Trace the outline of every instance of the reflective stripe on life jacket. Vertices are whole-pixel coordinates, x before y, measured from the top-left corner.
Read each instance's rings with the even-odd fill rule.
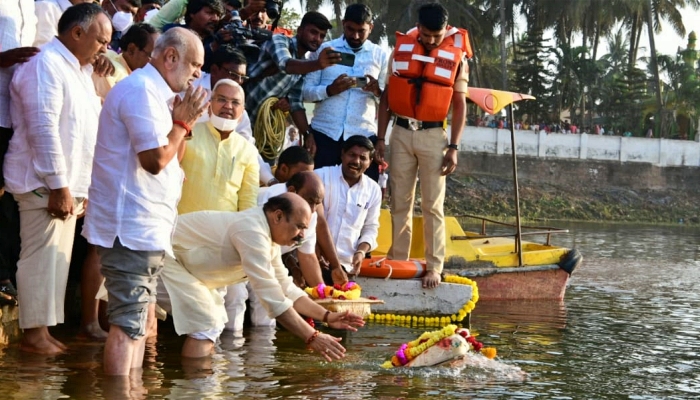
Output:
[[[418,40],[419,34],[418,29],[414,28],[405,34],[397,32],[396,37],[396,44],[392,65],[392,74],[389,79],[390,90],[389,95],[389,106],[392,111],[402,116],[413,118],[423,121],[441,121],[447,116],[452,95],[452,87],[456,79],[463,57],[471,57],[472,53],[468,38],[468,32],[462,28],[448,27],[445,37],[439,46],[426,54],[426,50]]]

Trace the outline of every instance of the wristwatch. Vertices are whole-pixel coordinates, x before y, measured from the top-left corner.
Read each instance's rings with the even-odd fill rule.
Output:
[[[450,144],[449,143],[448,148],[456,150],[459,150],[459,146],[456,144]]]

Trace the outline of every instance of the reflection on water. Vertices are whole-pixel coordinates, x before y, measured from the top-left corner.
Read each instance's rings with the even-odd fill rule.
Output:
[[[67,328],[56,335],[70,345],[71,353],[53,358],[22,354],[13,346],[0,349],[0,391],[3,399],[65,398],[88,399],[164,398],[177,399],[273,397],[303,399],[333,398],[354,399],[422,398],[429,396],[444,398],[555,398],[573,399],[622,398],[644,399],[697,398],[700,394],[700,334],[700,228],[571,223],[566,227],[573,233],[555,238],[556,244],[579,248],[586,260],[574,274],[564,302],[479,302],[472,318],[472,329],[487,346],[497,347],[500,363],[479,362],[452,368],[430,368],[411,370],[382,370],[379,366],[400,344],[419,336],[422,330],[372,324],[356,333],[339,333],[349,353],[343,361],[330,364],[304,349],[300,341],[285,331],[249,329],[243,337],[223,336],[217,355],[206,361],[182,360],[179,354],[182,342],[164,327],[157,342],[150,344],[144,371],[127,379],[108,379],[101,374],[102,345],[72,339],[74,333]],[[520,368],[529,375],[524,382],[518,375]]]

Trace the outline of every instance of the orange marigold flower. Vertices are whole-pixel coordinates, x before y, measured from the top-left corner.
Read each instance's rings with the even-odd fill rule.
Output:
[[[494,359],[496,357],[497,353],[497,352],[496,348],[490,347],[485,347],[481,349],[481,353],[486,357],[490,359]]]

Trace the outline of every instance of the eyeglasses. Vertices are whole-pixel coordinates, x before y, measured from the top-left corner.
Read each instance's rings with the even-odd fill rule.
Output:
[[[240,84],[247,82],[250,78],[248,76],[239,74],[231,70],[230,70],[223,68],[229,76]]]
[[[214,99],[215,102],[222,106],[223,106],[230,103],[233,107],[242,105],[240,101],[237,99],[229,99],[225,97],[221,96],[216,96]]]

